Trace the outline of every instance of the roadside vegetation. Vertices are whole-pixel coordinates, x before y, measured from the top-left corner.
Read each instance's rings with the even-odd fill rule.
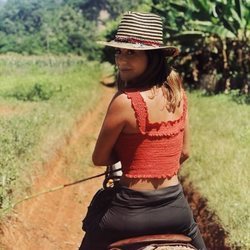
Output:
[[[220,223],[228,235],[228,244],[236,249],[249,249],[250,245],[250,209],[249,184],[250,175],[249,164],[250,124],[249,125],[250,109],[248,104],[240,105],[232,101],[232,97],[228,95],[204,96],[200,91],[196,92],[189,93],[189,108],[191,136],[191,157],[184,165],[181,174],[187,178],[207,201],[209,211],[218,218],[218,223]]]
[[[84,57],[70,56],[44,56],[40,57],[34,56],[29,57],[17,55],[0,56],[0,140],[0,207],[2,211],[10,206],[13,201],[13,197],[17,197],[22,198],[29,187],[35,175],[34,168],[47,162],[54,154],[67,135],[69,135],[74,124],[82,115],[94,105],[101,93],[98,90],[98,83],[101,76],[101,72],[99,63],[95,62],[88,63]]]

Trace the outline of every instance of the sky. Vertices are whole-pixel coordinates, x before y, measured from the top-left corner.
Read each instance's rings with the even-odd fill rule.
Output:
[[[0,5],[6,2],[8,0],[0,0]]]

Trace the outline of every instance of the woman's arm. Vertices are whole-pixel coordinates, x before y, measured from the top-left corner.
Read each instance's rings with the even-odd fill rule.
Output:
[[[183,146],[180,159],[180,164],[181,164],[189,158],[190,152],[190,135],[189,126],[189,122],[188,111],[186,114],[186,118],[184,132],[183,142]]]
[[[99,166],[105,166],[113,164],[118,161],[114,153],[113,148],[118,137],[125,125],[125,111],[124,113],[125,105],[125,99],[126,98],[125,94],[121,94],[117,93],[112,100],[107,111],[105,118],[96,143],[92,158],[94,165]]]

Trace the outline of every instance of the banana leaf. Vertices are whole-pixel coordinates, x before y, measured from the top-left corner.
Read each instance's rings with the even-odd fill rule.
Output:
[[[223,25],[217,24],[211,23],[213,22],[203,21],[197,21],[199,20],[191,21],[193,20],[189,21],[189,27],[191,27],[197,31],[202,31],[206,33],[215,34],[223,38],[229,37],[227,38],[235,38],[235,34],[230,31],[231,30],[226,29]]]
[[[205,33],[204,32],[194,31],[184,31],[186,32],[179,33],[172,36],[171,37],[169,40],[172,40],[177,41],[184,46],[194,46],[196,42],[200,39],[203,39],[205,37]]]
[[[235,0],[235,9],[240,19],[242,18],[241,11],[241,0]]]

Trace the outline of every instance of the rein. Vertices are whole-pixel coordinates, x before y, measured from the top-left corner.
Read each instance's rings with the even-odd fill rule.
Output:
[[[108,167],[107,166],[107,170],[103,173],[93,176],[88,177],[80,180],[65,184],[48,189],[34,194],[29,196],[26,196],[22,199],[14,203],[10,206],[4,209],[3,210],[3,211],[7,211],[8,209],[13,208],[20,203],[21,203],[30,199],[32,199],[36,197],[41,195],[59,190],[64,188],[78,184],[89,180],[97,178],[103,176],[109,177],[112,173],[117,172],[121,170],[121,168],[117,169],[111,169]]]

